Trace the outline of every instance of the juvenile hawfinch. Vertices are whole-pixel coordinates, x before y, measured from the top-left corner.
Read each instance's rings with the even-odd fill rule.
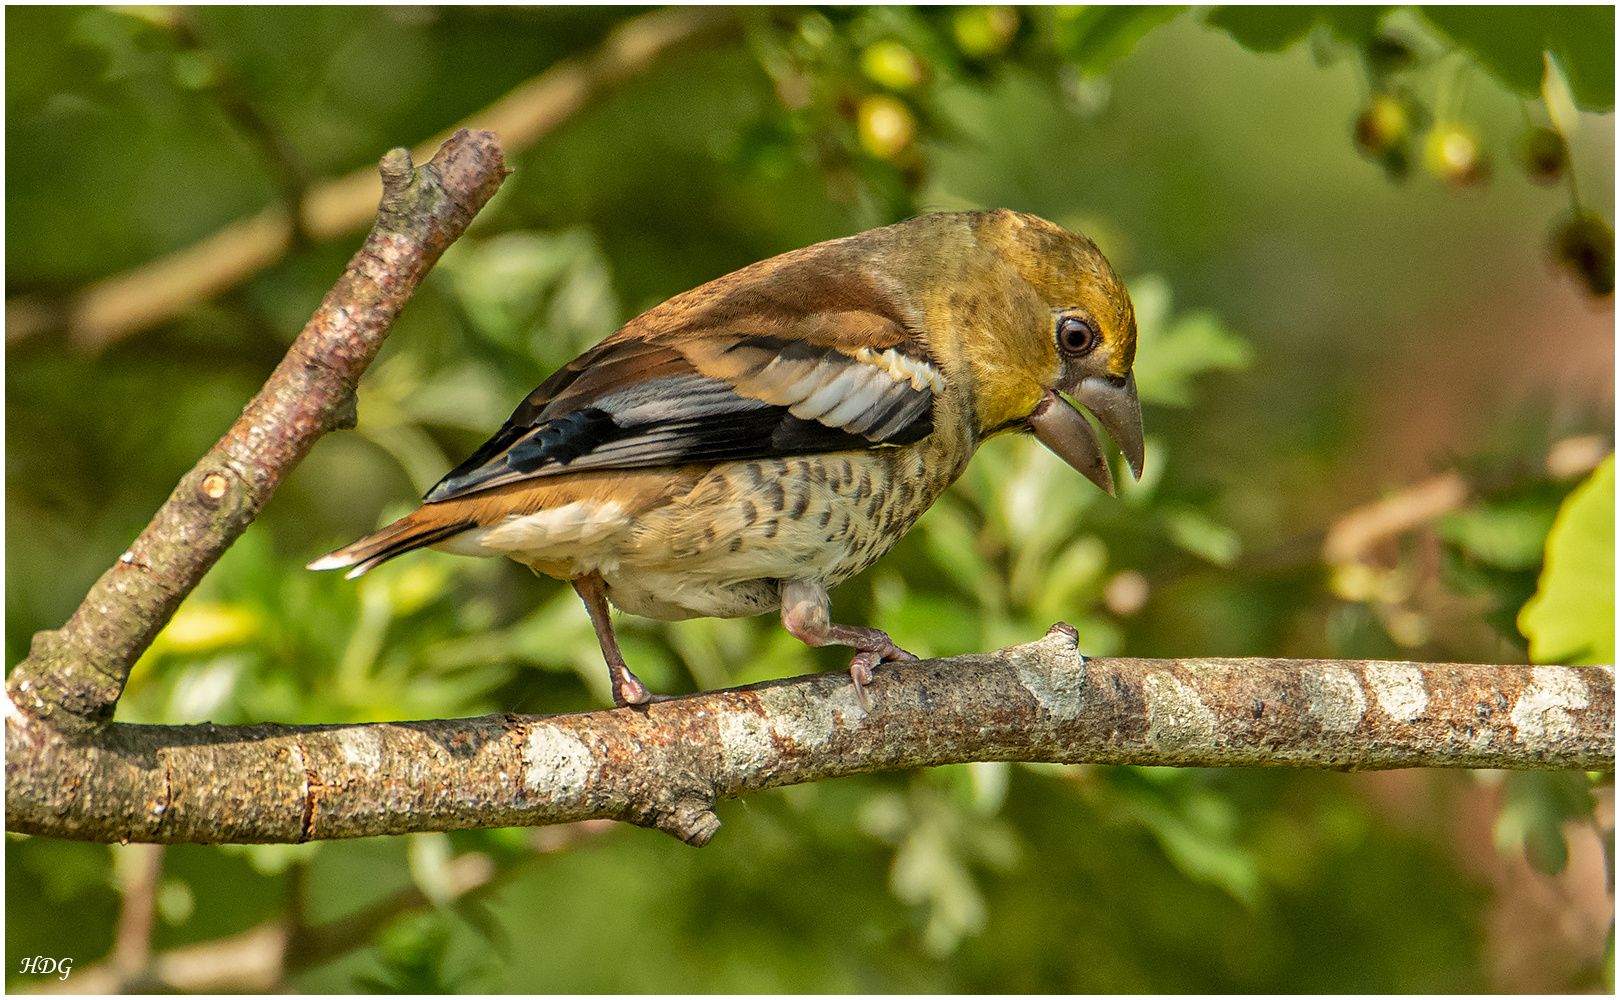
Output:
[[[849,670],[863,704],[876,663],[914,658],[878,629],[831,623],[828,590],[868,567],[897,541],[964,470],[979,444],[998,434],[1027,431],[1106,492],[1113,493],[1113,479],[1096,434],[1074,403],[1090,410],[1140,476],[1144,438],[1134,378],[1136,319],[1125,287],[1093,242],[1034,216],[1003,210],[935,214],[782,254],[678,295],[640,315],[552,375],[525,399],[497,433],[429,492],[418,511],[308,565],[317,570],[348,568],[350,578],[422,546],[470,556],[507,556],[541,573],[572,582],[589,610],[620,707],[654,699],[620,656],[607,605],[655,619],[750,616],[779,609],[785,629],[810,646],[843,645],[857,649]]]

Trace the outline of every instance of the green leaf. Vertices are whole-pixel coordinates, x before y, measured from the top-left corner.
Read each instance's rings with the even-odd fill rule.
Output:
[[[1096,5],[1058,6],[1052,9],[1055,44],[1061,54],[1088,75],[1100,75],[1132,50],[1140,39],[1152,29],[1171,20],[1186,8],[1178,6]]]
[[[1306,36],[1316,21],[1317,8],[1310,6],[1233,6],[1223,5],[1214,7],[1206,17],[1206,24],[1226,31],[1241,45],[1255,52],[1270,53],[1283,51]]]
[[[1327,25],[1337,37],[1348,43],[1364,46],[1371,42],[1376,35],[1379,22],[1394,7],[1369,5],[1365,6],[1327,6],[1317,8],[1317,19],[1319,23]]]
[[[1022,849],[1009,826],[967,804],[958,802],[924,780],[914,784],[904,797],[886,792],[870,798],[861,809],[859,824],[869,835],[897,846],[890,874],[890,888],[903,903],[926,907],[929,915],[923,937],[924,948],[940,958],[953,951],[964,937],[984,930],[989,912],[971,869],[977,864],[1005,872],[1016,866]],[[969,774],[965,769],[947,771],[933,780]]]
[[[1193,786],[1172,769],[1136,768],[1111,775],[1121,811],[1148,830],[1157,839],[1169,860],[1189,878],[1218,886],[1247,907],[1260,904],[1263,894],[1255,852],[1239,838],[1240,815],[1231,800],[1210,790]]]
[[[400,993],[440,993],[459,992],[460,978],[447,972],[446,954],[450,943],[450,930],[443,917],[436,912],[417,916],[387,928],[379,935],[377,956],[382,966],[381,976],[358,976],[357,981],[366,992],[391,994]]]
[[[1362,47],[1374,39],[1379,21],[1392,8],[1386,6],[1215,6],[1206,17],[1206,24],[1226,31],[1240,44],[1254,52],[1268,53],[1281,52],[1304,38],[1316,24],[1326,25],[1339,39]]]
[[[1536,662],[1613,663],[1615,658],[1615,487],[1615,459],[1612,455],[1563,502],[1548,538],[1544,566],[1536,593],[1521,611],[1518,620],[1520,630],[1530,641],[1531,658]]]
[[[558,232],[511,232],[476,243],[463,241],[444,256],[437,269],[448,276],[456,295],[476,331],[488,341],[510,348],[525,349],[548,368],[557,367],[613,330],[621,319],[608,264],[593,234],[581,227]]]
[[[992,572],[976,543],[974,530],[970,519],[957,505],[946,502],[937,502],[922,519],[920,525],[925,531],[925,541],[929,554],[954,582],[968,593],[977,593],[981,582]]]
[[[923,657],[950,655],[975,651],[980,648],[981,632],[978,616],[963,613],[963,603],[958,599],[950,599],[923,594],[909,594],[891,610],[886,610],[883,619],[884,626],[901,646]]]
[[[26,850],[20,850],[15,855],[8,853],[8,867],[14,858],[20,858],[21,864],[41,879],[45,894],[50,901],[67,903],[75,901],[87,891],[108,886],[113,878],[111,855],[105,845],[56,840],[46,837],[38,837],[29,841]]]
[[[1425,6],[1420,9],[1430,22],[1462,47],[1468,50],[1486,70],[1523,97],[1538,98],[1545,69],[1543,51],[1553,53],[1567,79],[1577,105],[1585,111],[1608,112],[1614,108],[1614,60],[1615,8],[1611,6]]]

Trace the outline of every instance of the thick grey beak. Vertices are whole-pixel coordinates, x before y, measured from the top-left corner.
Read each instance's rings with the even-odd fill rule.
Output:
[[[1030,423],[1035,435],[1045,446],[1111,496],[1116,492],[1108,463],[1090,423],[1073,405],[1053,391],[1049,390],[1030,418]]]
[[[1119,381],[1100,377],[1085,378],[1072,395],[1075,400],[1097,417],[1099,421],[1118,446],[1129,464],[1135,478],[1140,479],[1144,461],[1144,432],[1134,373]]]

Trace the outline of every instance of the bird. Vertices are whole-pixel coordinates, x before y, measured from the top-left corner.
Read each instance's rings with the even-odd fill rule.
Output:
[[[606,663],[617,708],[659,701],[625,664],[608,607],[653,619],[730,618],[778,612],[787,631],[810,646],[853,646],[850,676],[863,709],[879,663],[916,659],[880,629],[832,622],[828,591],[883,556],[966,468],[978,445],[998,435],[1028,432],[1103,491],[1115,492],[1109,461],[1082,406],[1112,438],[1135,476],[1141,475],[1145,439],[1135,380],[1136,320],[1126,287],[1092,240],[1033,215],[1002,209],[931,214],[789,252],[748,266],[651,307],[551,375],[522,401],[498,432],[434,486],[414,513],[308,564],[311,570],[347,569],[351,579],[403,553],[424,547],[466,556],[504,556],[572,585],[587,608]]]

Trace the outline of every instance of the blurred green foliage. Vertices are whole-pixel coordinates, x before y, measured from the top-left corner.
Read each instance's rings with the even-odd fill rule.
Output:
[[[1608,112],[1614,107],[1614,11],[1612,7],[1571,5],[1523,7],[1492,11],[1453,5],[1418,7],[1424,18],[1455,42],[1505,86],[1530,99],[1540,95],[1545,68],[1544,53],[1552,55],[1567,76],[1581,110]],[[1302,39],[1319,25],[1347,43],[1368,45],[1376,40],[1381,19],[1393,8],[1388,6],[1217,6],[1206,16],[1207,24],[1227,30],[1241,45],[1258,52],[1280,52]],[[1389,49],[1371,48],[1368,55],[1374,59],[1392,55]]]
[[[137,664],[118,718],[146,722],[337,722],[589,709],[607,704],[606,675],[588,618],[570,589],[506,563],[418,553],[353,582],[301,570],[306,560],[394,518],[490,433],[535,383],[642,308],[757,259],[929,210],[1007,205],[1089,233],[1128,278],[1140,322],[1138,376],[1149,433],[1145,474],[1109,500],[1028,438],[996,439],[894,552],[833,595],[839,620],[879,625],[916,653],[942,656],[1029,640],[1066,619],[1089,654],[1343,656],[1523,662],[1515,618],[1543,579],[1525,634],[1564,657],[1565,574],[1588,571],[1560,551],[1612,553],[1612,460],[1607,544],[1593,541],[1593,489],[1541,471],[1552,441],[1612,427],[1612,400],[1555,384],[1552,398],[1499,399],[1496,388],[1536,361],[1488,336],[1524,300],[1567,317],[1579,293],[1546,275],[1541,234],[1564,196],[1508,175],[1462,196],[1437,184],[1391,188],[1385,154],[1357,160],[1351,126],[1373,93],[1396,95],[1410,143],[1431,107],[1465,123],[1484,147],[1516,143],[1525,126],[1524,54],[1526,13],[1216,8],[1203,21],[1176,8],[854,8],[740,11],[736,38],[661,60],[513,159],[508,185],[417,294],[361,387],[358,428],[325,438]],[[363,912],[413,885],[440,905],[399,916],[364,946],[291,979],[303,991],[1471,991],[1489,988],[1491,894],[1451,848],[1445,823],[1398,825],[1341,775],[979,764],[792,788],[722,805],[723,834],[700,852],[648,831],[485,831],[361,842],[166,850],[154,948],[209,941],[281,916],[294,896],[313,925]],[[58,295],[201,238],[283,195],[291,179],[338,175],[451,125],[564,56],[586,51],[629,14],[602,8],[199,8],[180,14],[95,8],[7,8],[7,294]],[[87,357],[48,333],[7,347],[7,658],[15,664],[35,631],[56,626],[262,383],[359,238],[296,248],[279,264],[165,325]],[[122,847],[7,838],[8,986],[23,955],[106,955],[118,910]],[[806,649],[769,618],[661,624],[625,616],[618,626],[626,657],[655,690],[681,692],[845,666],[847,651]],[[1470,505],[1391,544],[1378,593],[1338,595],[1316,553],[1328,520],[1428,472],[1386,457],[1407,437],[1480,484]],[[1501,784],[1495,843],[1551,872],[1566,867],[1568,825],[1592,814],[1584,776],[1523,774]],[[1613,68],[1567,27],[1594,13],[1555,11],[1538,19],[1581,110],[1612,107]],[[1591,210],[1612,217],[1612,119],[1552,114]],[[495,881],[454,902],[444,896],[449,857],[487,854]],[[1453,407],[1463,431],[1399,397],[1417,389]],[[1482,365],[1489,394],[1432,375]],[[1433,809],[1473,786],[1435,775]],[[1439,98],[1461,73],[1468,99]]]

